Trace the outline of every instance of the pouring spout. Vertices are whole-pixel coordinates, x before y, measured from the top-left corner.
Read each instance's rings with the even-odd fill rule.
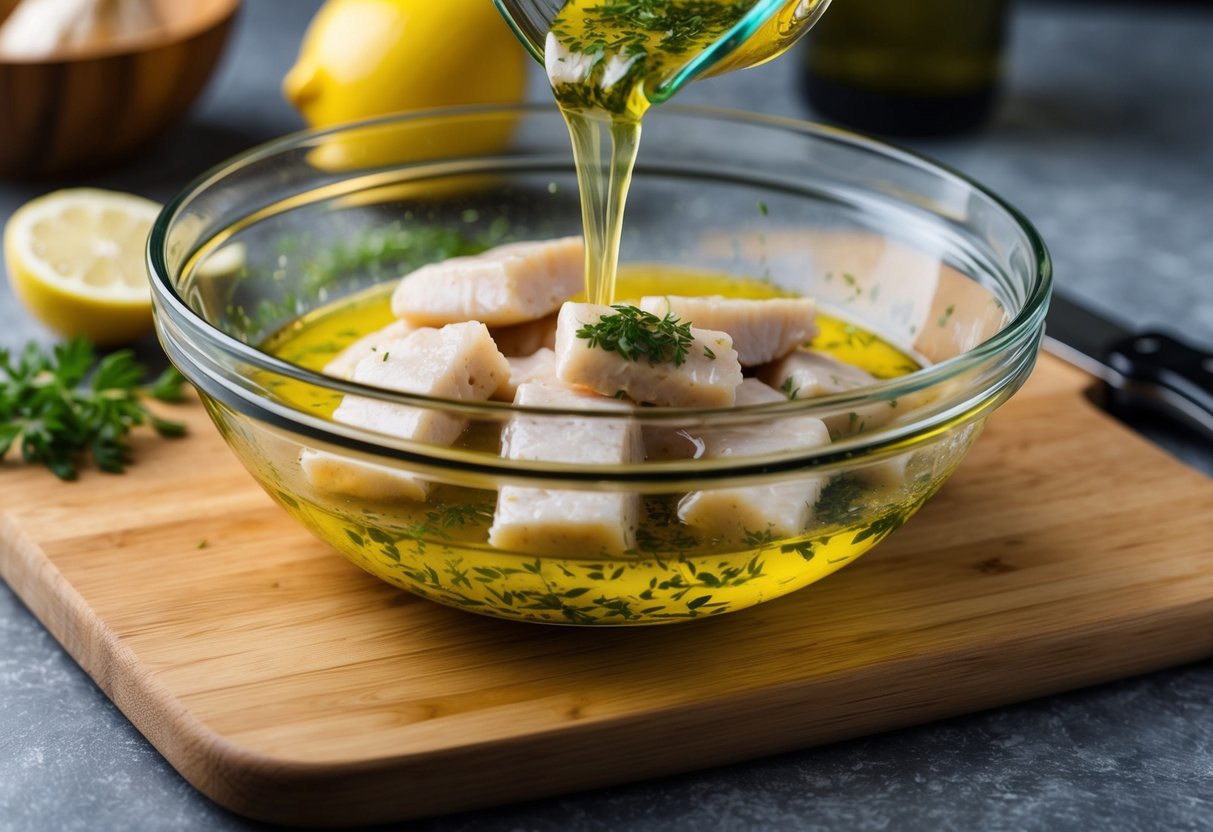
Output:
[[[544,60],[544,43],[552,23],[563,4],[562,0],[493,0],[494,5],[502,15],[516,36],[527,49],[535,60],[542,64]]]

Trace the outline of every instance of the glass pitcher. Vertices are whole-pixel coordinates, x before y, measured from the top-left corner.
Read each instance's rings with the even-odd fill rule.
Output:
[[[688,52],[683,60],[679,60],[650,87],[644,90],[649,103],[663,103],[692,79],[758,65],[782,53],[800,38],[823,14],[831,0],[689,0],[646,0],[653,9],[683,7],[689,15],[694,15],[695,8],[714,5],[740,7],[741,12],[736,23],[705,48]],[[553,22],[567,4],[566,0],[493,0],[518,37],[540,63],[545,63],[545,48]],[[600,8],[621,4],[610,0],[602,0]]]

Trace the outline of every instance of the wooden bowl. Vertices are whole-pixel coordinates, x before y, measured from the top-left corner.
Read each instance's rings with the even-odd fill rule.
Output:
[[[56,176],[98,169],[126,157],[174,123],[200,93],[218,62],[241,0],[155,0],[161,26],[156,29],[99,46],[91,45],[36,59],[0,55],[0,176],[31,178]],[[11,9],[15,0],[0,0],[0,21]]]

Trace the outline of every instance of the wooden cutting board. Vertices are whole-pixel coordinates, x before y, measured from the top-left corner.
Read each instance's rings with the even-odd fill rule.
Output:
[[[435,814],[708,766],[926,721],[1168,666],[1213,654],[1213,482],[1167,456],[1094,408],[1082,395],[1091,379],[1045,355],[1027,387],[996,415],[961,470],[915,520],[853,566],[792,596],[737,614],[667,627],[606,630],[555,628],[483,619],[415,598],[365,575],[306,534],[264,496],[229,454],[197,404],[186,408],[192,435],[176,444],[145,437],[136,448],[138,464],[124,477],[88,473],[73,486],[13,463],[0,467],[0,573],[125,714],[190,782],[222,805],[256,818],[304,824],[351,824]]]

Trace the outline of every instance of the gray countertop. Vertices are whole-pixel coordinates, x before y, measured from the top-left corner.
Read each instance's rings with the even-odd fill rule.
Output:
[[[1213,828],[1213,661],[906,730],[707,771],[412,824],[415,830],[813,829],[1044,830],[1056,829],[1197,830]],[[1213,8],[1204,5],[1074,3],[1024,3],[1017,12],[1005,100],[991,126],[975,136],[915,143],[914,147],[979,179],[1024,211],[1039,227],[1055,256],[1058,285],[1099,310],[1134,326],[1167,328],[1213,347]],[[216,806],[186,784],[81,671],[4,584],[0,585],[0,830],[260,829]],[[200,170],[241,149],[300,125],[277,91],[316,0],[248,0],[224,65],[187,123],[130,166],[87,182],[164,199]],[[756,70],[692,85],[681,100],[808,117],[796,88],[794,54]],[[0,348],[51,337],[27,320],[4,282],[0,286]],[[0,183],[0,221],[50,184]],[[1167,445],[1209,472],[1213,464],[1181,436]],[[542,80],[536,74],[533,95],[542,96]]]

